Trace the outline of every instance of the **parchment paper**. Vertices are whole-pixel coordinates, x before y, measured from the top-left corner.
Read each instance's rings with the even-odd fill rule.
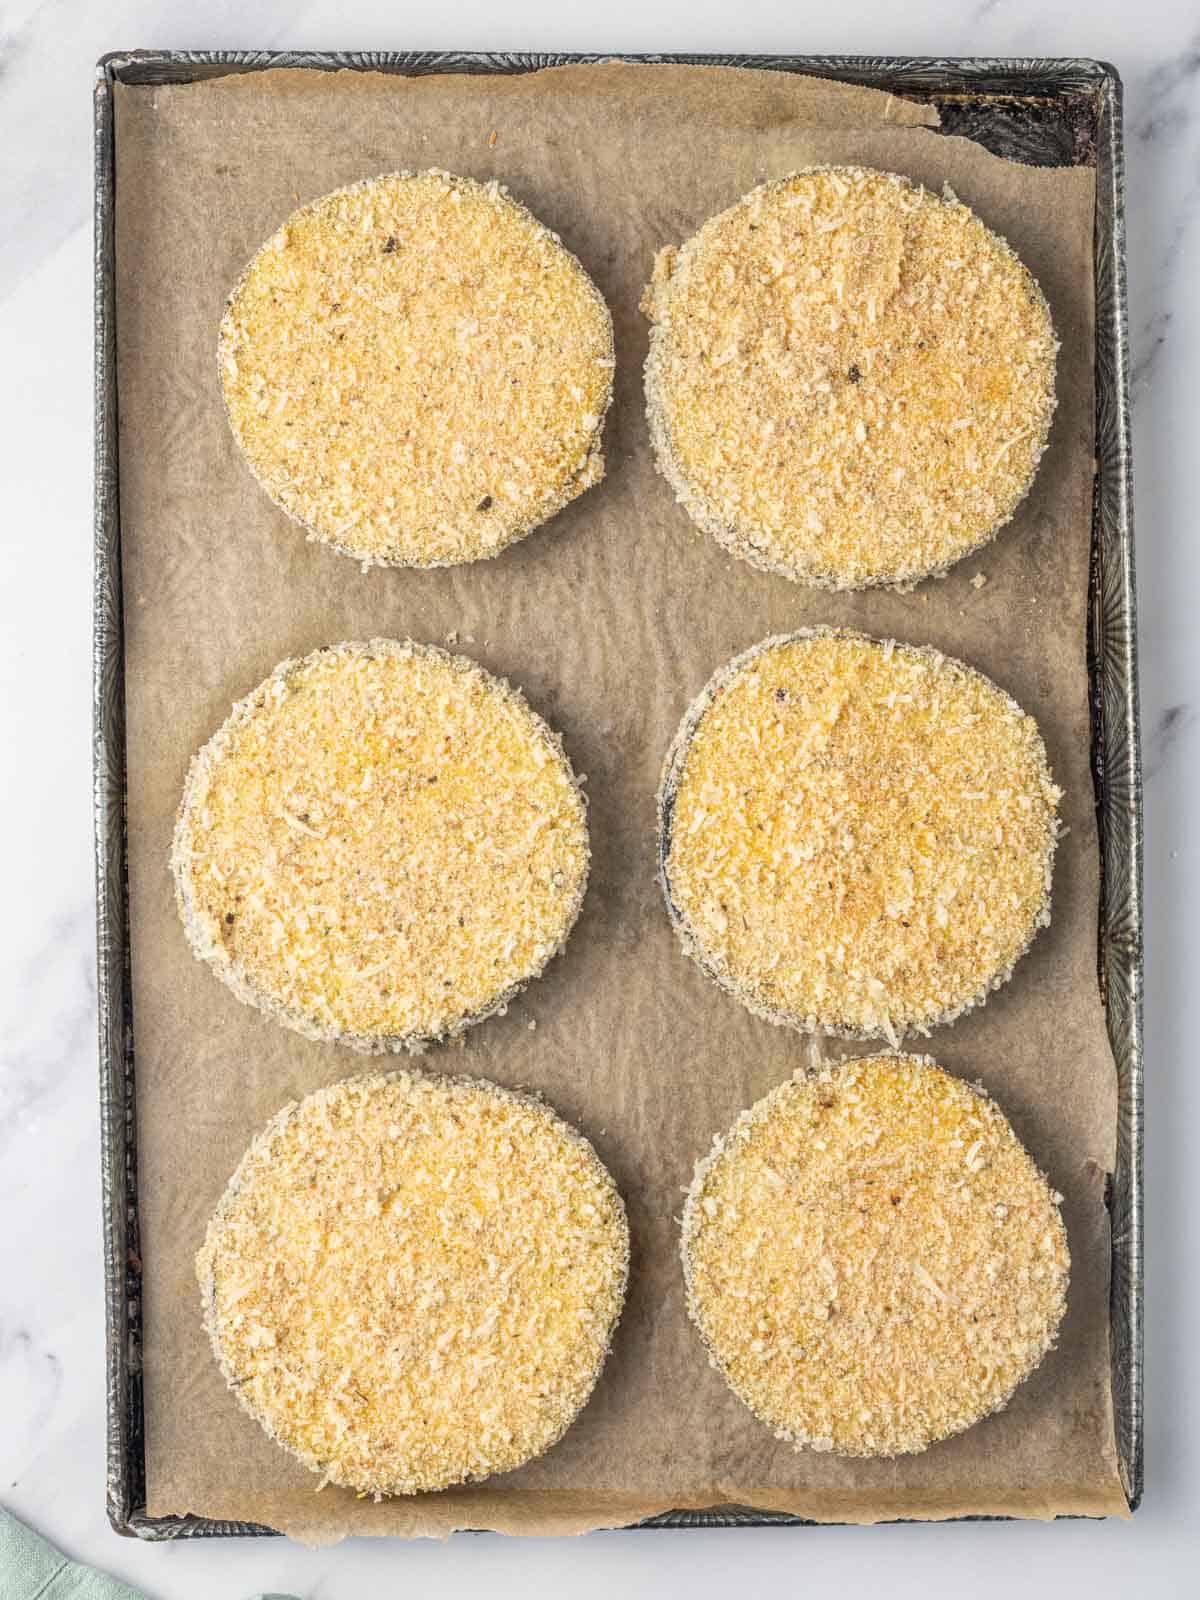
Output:
[[[181,87],[117,88],[118,302],[121,498],[127,644],[130,873],[142,1240],[148,1510],[257,1520],[315,1542],[354,1532],[443,1534],[462,1525],[530,1533],[583,1530],[669,1509],[741,1503],[833,1520],[1124,1511],[1112,1439],[1107,1341],[1108,1227],[1102,1192],[1114,1149],[1116,1083],[1096,982],[1098,879],[1085,674],[1085,617],[1092,476],[1092,174],[1019,167],[923,127],[935,115],[880,94],[778,74],[609,64],[499,79],[269,71]],[[548,1457],[479,1488],[375,1504],[326,1488],[271,1444],[225,1390],[202,1334],[192,1260],[207,1219],[246,1144],[283,1101],[368,1066],[359,1054],[306,1042],[239,1003],[189,952],[174,908],[167,862],[172,820],[190,755],[277,661],[327,642],[387,634],[440,642],[456,632],[461,648],[522,686],[589,777],[594,867],[587,903],[564,956],[509,1012],[426,1062],[538,1090],[592,1138],[628,1200],[634,1245],[630,1295],[611,1359],[587,1411]],[[684,709],[718,664],[768,633],[820,620],[938,646],[983,668],[1039,719],[1065,800],[1052,926],[986,1009],[936,1033],[925,1049],[993,1093],[1064,1196],[1074,1273],[1060,1345],[1002,1414],[916,1458],[865,1463],[791,1451],[751,1417],[707,1364],[684,1313],[676,1219],[694,1161],[736,1114],[811,1058],[808,1041],[755,1019],[711,984],[676,947],[654,878],[654,797],[663,755]],[[696,531],[651,467],[640,380],[648,333],[636,307],[657,247],[681,240],[756,183],[816,161],[875,164],[954,191],[1015,245],[1044,287],[1063,343],[1054,436],[1029,500],[983,556],[908,595],[829,596],[753,571]],[[295,205],[366,174],[433,165],[506,183],[579,254],[615,313],[618,365],[604,484],[498,560],[431,574],[372,570],[305,540],[250,479],[224,420],[214,360],[223,298],[249,256]]]

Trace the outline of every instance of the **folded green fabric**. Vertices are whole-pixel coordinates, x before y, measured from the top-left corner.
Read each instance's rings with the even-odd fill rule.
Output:
[[[0,1600],[148,1600],[144,1594],[94,1569],[70,1561],[41,1537],[0,1506]],[[278,1594],[259,1595],[258,1600],[297,1600],[294,1596]]]
[[[143,1594],[93,1569],[71,1562],[52,1546],[0,1507],[0,1594],[7,1600],[147,1600]]]

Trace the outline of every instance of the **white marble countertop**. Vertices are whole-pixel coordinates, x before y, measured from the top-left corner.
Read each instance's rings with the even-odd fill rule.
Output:
[[[0,7],[0,165],[4,247],[0,260],[0,346],[8,376],[0,390],[10,507],[0,541],[0,805],[5,851],[0,929],[0,1206],[0,1500],[76,1557],[102,1565],[160,1600],[238,1600],[266,1589],[331,1600],[434,1589],[443,1595],[650,1594],[793,1591],[904,1595],[1010,1595],[1184,1595],[1200,1562],[1200,1212],[1192,1193],[1200,1115],[1200,1075],[1186,1050],[1183,992],[1200,947],[1190,906],[1200,902],[1200,835],[1186,831],[1200,777],[1200,636],[1194,624],[1200,553],[1193,522],[1200,499],[1200,21],[1194,0],[1098,0],[1053,8],[1038,0],[988,0],[972,5],[866,0],[809,10],[760,0],[697,0],[575,8],[529,0],[416,7],[306,0],[197,4],[195,0],[9,0]],[[107,1527],[103,1497],[104,1399],[95,1046],[89,728],[91,345],[91,71],[102,51],[130,46],[751,51],[1096,56],[1115,62],[1126,81],[1129,228],[1147,837],[1147,1476],[1145,1506],[1132,1522],[600,1534],[579,1542],[463,1536],[445,1545],[360,1540],[315,1553],[281,1540],[149,1546],[119,1539]]]

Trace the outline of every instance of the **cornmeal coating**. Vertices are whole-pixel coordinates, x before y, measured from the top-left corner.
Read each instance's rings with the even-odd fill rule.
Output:
[[[1026,495],[1046,445],[1055,404],[1056,339],[1045,298],[1012,249],[953,197],[936,195],[898,175],[854,167],[821,167],[765,184],[707,223],[683,246],[660,251],[642,306],[653,324],[645,373],[649,424],[658,465],[693,520],[738,557],[798,581],[836,589],[907,585],[945,570],[990,539]]]
[[[327,195],[295,211],[253,258],[231,294],[219,331],[219,367],[228,419],[251,468],[275,503],[312,535],[367,564],[438,567],[490,557],[530,532],[603,476],[600,436],[611,396],[614,360],[611,318],[603,299],[574,255],[499,184],[431,171],[373,177]]]
[[[1057,1195],[1052,1191],[998,1108],[985,1094],[922,1057],[881,1056],[826,1066],[782,1085],[741,1116],[697,1168],[682,1218],[682,1253],[690,1311],[715,1364],[738,1397],[783,1440],[848,1456],[889,1456],[917,1452],[1001,1408],[1053,1345],[1066,1305],[1070,1258]]]
[[[245,1410],[321,1479],[377,1496],[438,1489],[513,1469],[554,1445],[585,1404],[602,1367],[623,1302],[628,1262],[628,1233],[623,1200],[589,1142],[540,1102],[483,1082],[406,1071],[339,1082],[285,1108],[254,1141],[224,1193],[196,1259],[206,1326],[221,1370]]]
[[[584,801],[560,740],[512,687],[462,656],[411,642],[378,639],[329,647],[281,664],[231,715],[191,764],[176,824],[172,860],[179,909],[193,950],[242,998],[312,1039],[335,1040],[369,1052],[413,1048],[454,1034],[498,1010],[562,948],[582,904],[590,856]]]
[[[1036,722],[981,673],[932,649],[875,640],[848,630],[815,629],[767,639],[721,668],[688,711],[667,757],[659,801],[659,871],[667,906],[684,948],[714,979],[760,1016],[804,1030],[899,1043],[904,1033],[951,1020],[1006,981],[1038,929],[1048,923],[1058,799]]]

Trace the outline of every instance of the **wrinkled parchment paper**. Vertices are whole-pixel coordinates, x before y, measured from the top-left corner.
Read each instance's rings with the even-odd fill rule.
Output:
[[[260,1521],[316,1543],[354,1532],[441,1534],[465,1526],[531,1533],[586,1530],[665,1510],[740,1503],[833,1520],[1123,1511],[1110,1420],[1107,1331],[1108,1229],[1102,1190],[1113,1157],[1116,1083],[1096,982],[1098,876],[1085,678],[1085,614],[1092,476],[1092,173],[1022,168],[921,126],[935,114],[881,94],[774,73],[610,65],[481,78],[272,71],[177,87],[117,88],[119,402],[128,703],[129,842],[142,1234],[148,1510]],[[369,1065],[352,1051],[306,1042],[239,1003],[186,948],[166,865],[173,817],[190,755],[278,660],[328,642],[387,634],[440,642],[457,632],[460,647],[524,687],[588,777],[595,864],[587,903],[564,956],[510,1011],[426,1062],[538,1090],[592,1138],[628,1200],[634,1248],[630,1295],[607,1370],[583,1416],[548,1457],[478,1488],[377,1504],[326,1488],[269,1442],[224,1388],[202,1333],[192,1260],[206,1221],[246,1143],[283,1102]],[[678,951],[654,880],[654,798],[662,757],[684,709],[717,665],[768,633],[820,621],[935,645],[984,669],[1039,719],[1065,800],[1052,926],[986,1009],[938,1031],[924,1049],[993,1093],[1065,1198],[1074,1274],[1060,1345],[1002,1414],[916,1458],[866,1463],[792,1452],[752,1418],[709,1367],[685,1318],[675,1222],[694,1161],[737,1113],[811,1058],[807,1040],[752,1018]],[[756,183],[816,161],[875,164],[954,191],[1013,243],[1045,288],[1062,341],[1059,414],[1033,493],[993,548],[912,594],[826,595],[753,571],[696,531],[651,467],[640,380],[648,333],[636,307],[658,246],[681,240]],[[214,344],[224,297],[248,257],[296,205],[366,174],[432,166],[503,181],[577,253],[614,310],[618,363],[605,483],[497,560],[437,573],[371,570],[304,539],[250,479],[221,412]]]

